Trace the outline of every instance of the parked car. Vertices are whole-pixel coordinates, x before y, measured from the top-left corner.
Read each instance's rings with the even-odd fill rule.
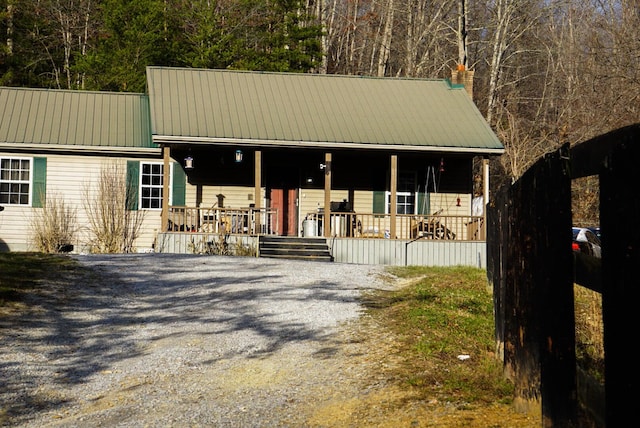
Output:
[[[597,235],[591,230],[588,228],[574,227],[572,228],[573,236],[572,250],[583,253],[597,258],[601,258],[601,242]]]
[[[590,230],[595,233],[595,234],[601,241],[601,236],[600,227],[595,227],[595,226],[593,227],[586,227]]]

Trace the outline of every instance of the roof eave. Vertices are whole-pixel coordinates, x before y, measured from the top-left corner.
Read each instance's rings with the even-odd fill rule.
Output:
[[[386,144],[372,143],[368,144],[347,142],[307,141],[279,140],[242,139],[211,137],[160,136],[156,135],[152,137],[154,143],[164,145],[182,144],[203,145],[208,145],[213,144],[227,146],[252,147],[308,148],[347,149],[353,149],[409,151],[414,152],[435,152],[440,153],[444,152],[479,155],[500,155],[504,153],[504,148],[465,147],[443,146],[437,146],[431,145],[427,146]]]
[[[125,147],[103,146],[84,146],[72,145],[46,144],[16,143],[0,142],[0,150],[14,152],[36,152],[65,153],[80,154],[84,155],[91,154],[118,155],[137,155],[160,156],[161,152],[158,147]]]

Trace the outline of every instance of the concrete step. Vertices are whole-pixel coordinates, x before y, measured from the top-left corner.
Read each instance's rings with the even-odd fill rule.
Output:
[[[325,238],[311,237],[313,238],[292,237],[270,236],[260,236],[259,241],[259,256],[262,257],[304,260],[333,262],[333,259],[329,251],[327,243]]]

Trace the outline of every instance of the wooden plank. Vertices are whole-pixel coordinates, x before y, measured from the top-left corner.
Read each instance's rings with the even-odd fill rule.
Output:
[[[601,193],[600,214],[602,235],[603,303],[605,367],[605,412],[606,426],[624,426],[636,418],[635,396],[632,392],[637,387],[639,368],[630,358],[633,338],[627,335],[633,332],[638,324],[636,317],[639,285],[637,270],[640,265],[640,230],[638,226],[638,214],[640,210],[640,195],[637,188],[638,181],[637,164],[640,157],[640,132],[621,140],[620,144],[613,149],[600,176],[600,189]]]
[[[496,291],[503,331],[505,370],[515,383],[516,406],[534,415],[539,408],[546,426],[569,424],[574,421],[577,413],[575,361],[575,324],[573,312],[573,272],[570,230],[571,224],[570,185],[568,145],[559,150],[545,156],[534,165],[498,199],[502,211],[498,217],[491,216],[492,225],[502,220],[500,242],[508,248],[502,250],[501,266],[492,265],[492,272],[499,271],[499,287]],[[492,257],[498,251],[492,241]]]

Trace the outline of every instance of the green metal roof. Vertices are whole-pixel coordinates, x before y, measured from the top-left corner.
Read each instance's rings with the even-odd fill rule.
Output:
[[[153,140],[157,143],[207,143],[268,146],[299,146],[438,151],[454,151],[466,153],[502,154],[504,148],[462,86],[454,85],[443,79],[380,78],[354,76],[155,67],[147,67],[147,81],[151,111]]]
[[[80,150],[90,150],[141,149],[152,148],[157,152],[157,146],[152,142],[148,98],[146,94],[118,93],[0,87],[0,145],[7,147]]]

